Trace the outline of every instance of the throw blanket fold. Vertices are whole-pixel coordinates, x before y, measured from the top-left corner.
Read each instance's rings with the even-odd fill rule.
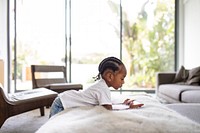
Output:
[[[148,96],[137,96],[134,98],[138,100],[143,103],[145,103],[143,107],[135,109],[124,110],[118,111],[110,111],[100,106],[90,107],[80,107],[66,110],[54,116],[35,133],[46,133],[44,132],[51,133],[134,133],[132,132],[139,133],[200,133],[200,125],[177,113],[161,104],[155,99]]]

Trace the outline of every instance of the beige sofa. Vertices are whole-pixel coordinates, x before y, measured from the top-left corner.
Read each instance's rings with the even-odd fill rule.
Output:
[[[160,99],[161,102],[166,103],[171,103],[169,104],[164,104],[168,107],[196,122],[200,124],[200,113],[199,115],[200,107],[200,67],[192,68],[194,69],[188,70],[186,69],[182,66],[178,72],[161,72],[157,73],[156,80],[156,95],[158,99]]]
[[[196,84],[186,84],[182,82],[175,83],[174,81],[178,73],[174,72],[159,72],[158,74],[157,72],[156,85],[156,95],[162,102],[169,103],[200,103],[200,85]]]

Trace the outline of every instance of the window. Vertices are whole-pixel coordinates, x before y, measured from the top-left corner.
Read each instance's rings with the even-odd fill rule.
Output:
[[[104,56],[113,55],[119,57],[121,57],[127,68],[128,72],[126,83],[122,89],[122,90],[149,89],[151,90],[155,88],[155,82],[156,72],[161,71],[173,71],[175,63],[174,52],[174,25],[175,5],[174,0],[165,0],[161,1],[149,0],[123,0],[119,1],[113,0],[84,0],[80,2],[79,0],[73,0],[71,3],[71,23],[70,28],[71,32],[72,60],[72,80],[79,80],[85,83],[90,82],[97,71],[98,64]]]
[[[10,40],[12,48],[12,53],[11,51],[12,59],[12,75],[13,79],[12,81],[11,90],[17,90],[32,89],[31,76],[31,72],[30,68],[31,64],[57,64],[65,65],[65,1],[63,0],[16,0],[16,2],[11,0],[11,23],[10,21],[11,29],[11,36]]]
[[[175,0],[100,0],[20,0],[16,0],[16,3],[12,3],[10,24],[13,30],[11,30],[12,59],[13,63],[12,67],[13,71],[13,87],[15,86],[17,90],[31,88],[30,69],[30,64],[60,64],[67,65],[68,73],[68,78],[70,82],[78,82],[87,85],[93,82],[93,77],[98,74],[98,65],[101,60],[108,56],[115,56],[122,59],[126,66],[128,73],[125,84],[120,90],[151,89],[155,87],[155,80],[156,72],[161,71],[170,71],[174,70],[175,60],[175,55],[174,51],[175,43],[174,35],[175,23]],[[16,20],[13,19],[16,14]]]
[[[94,78],[98,73],[98,65],[100,61],[104,58],[108,56],[115,56],[120,58],[120,40],[118,36],[115,31],[118,30],[119,32],[119,18],[116,19],[115,13],[111,11],[109,6],[107,0],[71,0],[71,25],[70,30],[71,28],[71,47],[72,59],[71,74],[72,81],[79,82],[88,84],[94,82],[93,76]]]
[[[128,72],[129,74],[127,80],[127,88],[132,89],[142,88],[149,89],[154,88],[156,83],[155,79],[156,77],[156,72],[161,71],[173,71],[175,63],[175,56],[174,52],[175,42],[174,34],[175,28],[175,0],[139,0],[141,1],[135,0],[122,0],[122,29],[123,27],[122,34],[122,45],[124,61],[127,65]]]

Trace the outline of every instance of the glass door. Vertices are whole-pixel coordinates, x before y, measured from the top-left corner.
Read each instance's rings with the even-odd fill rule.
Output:
[[[87,85],[95,81],[93,79],[98,73],[98,63],[104,58],[108,56],[115,56],[122,59],[127,68],[128,72],[124,86],[121,90],[150,89],[155,88],[155,84],[156,72],[163,71],[173,71],[175,62],[174,54],[175,42],[174,36],[175,22],[175,0],[101,0],[16,0],[11,2],[11,17],[16,19],[11,19],[11,29],[12,59],[12,84],[13,90],[29,89],[32,88],[30,70],[30,64],[67,64],[68,76],[68,81],[80,83]]]
[[[136,90],[134,89],[141,90],[150,90],[155,89],[156,81],[156,73],[166,71],[174,71],[175,61],[175,56],[174,52],[175,44],[175,39],[174,35],[175,27],[175,0],[121,0],[122,10],[122,41],[123,57],[125,57],[123,61],[127,64],[128,76],[127,84],[127,88],[123,89]]]
[[[92,77],[94,77],[97,73],[98,64],[104,57],[112,55],[120,58],[120,55],[127,68],[128,73],[125,84],[122,90],[144,90],[149,89],[154,90],[156,82],[156,72],[163,71],[174,71],[175,56],[174,52],[175,44],[174,34],[175,24],[175,0],[122,0],[73,0],[71,3],[70,32],[72,60],[71,75],[73,81],[85,83],[89,83],[93,82]]]
[[[31,71],[30,66],[33,64],[43,64],[48,65],[46,64],[54,65],[52,64],[61,65],[65,65],[65,0],[16,0],[16,2],[11,0],[11,12],[15,19],[11,19],[11,40],[10,40],[12,47],[12,81],[11,90],[16,91],[30,89],[32,88],[31,75]]]
[[[120,58],[120,53],[119,22],[119,17],[117,17],[115,13],[112,12],[109,6],[109,1],[105,0],[72,0],[71,3],[71,54],[72,52],[71,61],[72,65],[71,66],[71,76],[72,82],[78,82],[87,85],[95,81],[93,79],[98,73],[98,65],[102,59],[108,56],[115,56]],[[115,1],[118,2],[120,1]]]

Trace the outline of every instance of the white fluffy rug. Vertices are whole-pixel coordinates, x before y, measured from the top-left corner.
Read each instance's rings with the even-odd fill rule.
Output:
[[[148,96],[139,96],[133,98],[145,104],[142,108],[128,110],[118,111],[109,111],[100,106],[92,107],[85,107],[77,108],[66,110],[58,114],[53,117],[36,132],[39,133],[134,133],[192,133],[200,133],[200,125],[196,123],[168,108],[161,104],[156,100]]]

